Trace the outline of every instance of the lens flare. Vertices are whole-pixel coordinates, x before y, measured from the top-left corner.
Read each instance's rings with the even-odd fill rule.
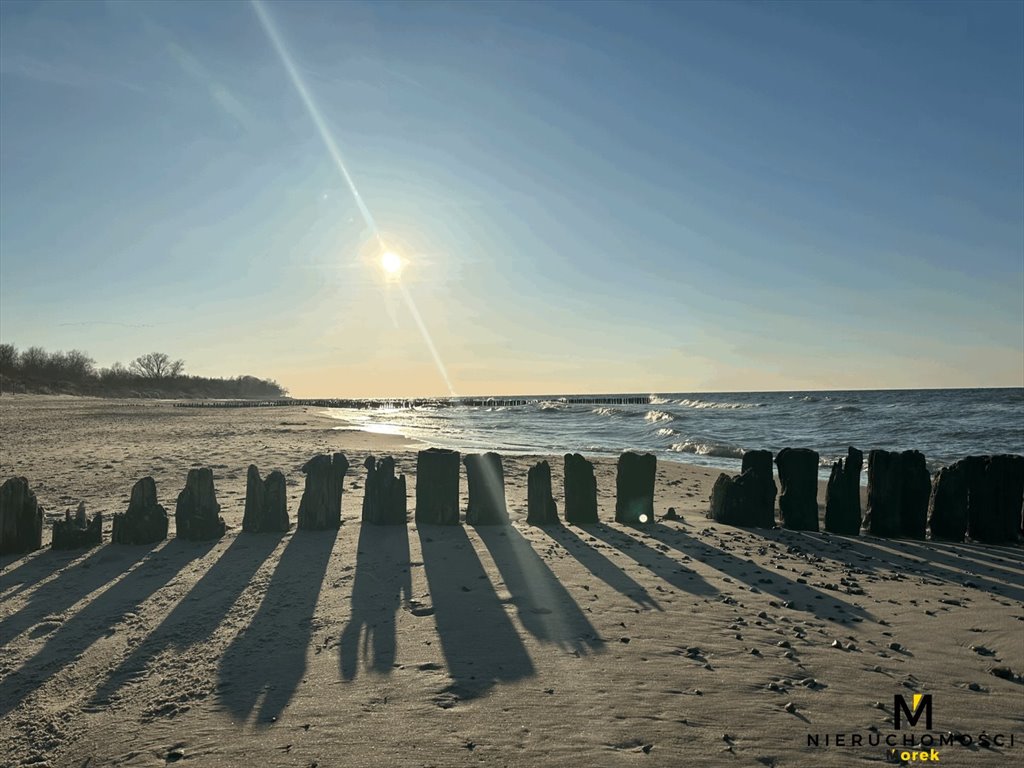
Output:
[[[326,149],[349,189],[373,238],[383,247],[384,241],[369,208],[363,200],[344,162],[340,151],[311,93],[307,87],[287,48],[283,39],[261,0],[251,0],[252,7],[264,31],[278,56],[306,110],[315,126]],[[422,318],[405,285],[399,282],[400,293],[421,334],[438,370],[451,396],[455,397],[456,393],[445,367]],[[398,278],[405,264],[399,255],[391,251],[385,251],[381,258],[381,267],[389,277]]]

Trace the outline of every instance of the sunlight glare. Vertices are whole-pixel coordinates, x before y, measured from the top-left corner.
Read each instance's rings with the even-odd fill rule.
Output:
[[[400,274],[403,267],[403,261],[401,257],[393,251],[387,251],[382,254],[380,261],[381,266],[387,276],[397,278]]]

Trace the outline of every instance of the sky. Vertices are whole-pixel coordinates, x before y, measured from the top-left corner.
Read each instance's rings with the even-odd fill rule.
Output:
[[[327,3],[21,3],[0,2],[0,341],[88,351],[102,367],[156,350],[184,360],[190,374],[273,377],[297,397],[718,391],[923,387],[1024,386],[1024,2],[772,3]],[[384,249],[399,254],[404,268],[396,280],[379,267]]]

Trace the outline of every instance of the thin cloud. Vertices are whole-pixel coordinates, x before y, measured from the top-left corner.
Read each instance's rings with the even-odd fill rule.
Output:
[[[25,79],[45,84],[80,89],[94,89],[108,87],[124,89],[143,94],[149,92],[145,87],[123,79],[84,69],[80,66],[68,66],[23,55],[15,55],[0,59],[0,75]]]

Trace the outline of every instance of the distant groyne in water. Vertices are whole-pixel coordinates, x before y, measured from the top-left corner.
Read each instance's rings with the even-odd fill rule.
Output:
[[[333,408],[364,409],[472,407],[502,408],[549,404],[554,407],[561,405],[652,405],[653,395],[580,395],[555,397],[541,396],[501,397],[468,397],[389,399],[284,399],[262,400],[203,400],[176,402],[173,407],[192,408],[237,408],[291,406],[304,406]]]

